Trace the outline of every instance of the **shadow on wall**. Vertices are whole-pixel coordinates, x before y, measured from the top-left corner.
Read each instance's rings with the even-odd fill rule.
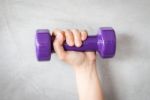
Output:
[[[100,79],[102,83],[104,93],[105,97],[106,100],[119,100],[119,98],[117,94],[117,90],[116,90],[117,88],[115,80],[116,78],[114,74],[113,69],[111,63],[113,61],[123,61],[127,59],[131,58],[136,55],[134,55],[134,51],[133,46],[134,46],[133,41],[133,37],[132,37],[127,34],[117,34],[117,43],[116,54],[114,58],[110,59],[102,59],[98,57],[98,62],[97,62],[99,66],[98,65],[98,69],[100,73]]]

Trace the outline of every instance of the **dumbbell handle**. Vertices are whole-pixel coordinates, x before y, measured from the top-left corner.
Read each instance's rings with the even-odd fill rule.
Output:
[[[83,41],[81,47],[71,46],[69,46],[66,42],[63,44],[64,50],[69,51],[96,51],[97,49],[97,45],[95,45],[99,42],[97,42],[98,40],[96,35],[94,36],[95,35],[92,36],[88,36],[86,40]],[[53,45],[52,47],[52,52],[54,52]],[[52,39],[52,44],[54,40],[55,39]]]

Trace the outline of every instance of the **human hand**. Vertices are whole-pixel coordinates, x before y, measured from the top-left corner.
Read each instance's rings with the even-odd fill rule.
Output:
[[[64,51],[63,44],[63,43],[66,39],[66,43],[70,46],[74,46],[78,47],[82,46],[82,41],[86,40],[87,36],[87,32],[85,31],[80,31],[76,29],[66,30],[55,29],[52,33],[52,35],[54,35],[56,37],[53,43],[54,49],[59,58],[65,62],[69,64],[74,68],[76,75],[76,80],[78,89],[79,99],[82,100],[103,100],[103,96],[101,87],[99,81],[98,75],[96,69],[96,56],[95,52],[90,51],[86,52],[67,51]]]
[[[74,46],[78,47],[82,46],[82,41],[86,40],[87,36],[87,32],[85,31],[80,31],[77,29],[66,29],[68,30],[54,29],[56,30],[52,31],[52,35],[54,35],[56,37],[53,44],[54,45],[54,49],[59,58],[63,61],[71,65],[76,70],[83,68],[86,68],[92,66],[92,67],[95,66],[96,60],[96,56],[95,52],[91,51],[85,52],[67,51],[64,50],[63,45],[63,44],[66,39],[66,43],[70,46]]]

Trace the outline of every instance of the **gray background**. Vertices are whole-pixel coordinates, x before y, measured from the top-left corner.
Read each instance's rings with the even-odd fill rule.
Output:
[[[50,29],[59,28],[72,28],[87,29],[89,32],[89,34],[96,34],[97,28],[104,26],[111,26],[116,29],[117,41],[117,50],[115,58],[106,60],[104,60],[97,56],[97,65],[100,78],[102,86],[105,96],[106,100],[150,100],[150,39],[150,0],[0,0],[0,100],[78,100],[75,78],[74,72],[71,67],[64,63],[59,60],[56,55],[52,55],[52,60],[49,62],[37,62],[35,55],[34,38],[35,40],[35,30],[39,28],[46,28]]]

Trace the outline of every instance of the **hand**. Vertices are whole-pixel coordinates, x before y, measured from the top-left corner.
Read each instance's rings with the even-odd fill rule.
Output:
[[[72,30],[67,29],[67,30],[56,29],[52,32],[52,36],[53,35],[56,37],[53,44],[54,45],[54,49],[59,58],[65,62],[71,65],[75,69],[80,69],[81,65],[82,67],[84,66],[86,67],[95,65],[96,61],[96,56],[95,52],[90,51],[88,52],[84,52],[68,51],[64,51],[63,44],[63,43],[66,39],[66,43],[70,46],[74,46],[79,47],[82,45],[82,41],[86,40],[87,36],[87,32],[85,31],[80,31],[77,29],[70,29]]]
[[[66,39],[67,44],[70,46],[74,46],[79,47],[82,45],[82,41],[86,40],[87,36],[87,32],[85,31],[80,31],[76,29],[69,30],[65,30],[55,29],[52,33],[52,35],[56,36],[56,37],[53,44],[54,45],[54,49],[59,58],[65,62],[71,65],[75,70],[76,76],[76,80],[78,89],[79,99],[82,100],[103,100],[103,96],[101,87],[100,86],[98,75],[96,69],[96,56],[95,52],[84,52],[68,51],[64,51],[63,44],[63,43]]]

